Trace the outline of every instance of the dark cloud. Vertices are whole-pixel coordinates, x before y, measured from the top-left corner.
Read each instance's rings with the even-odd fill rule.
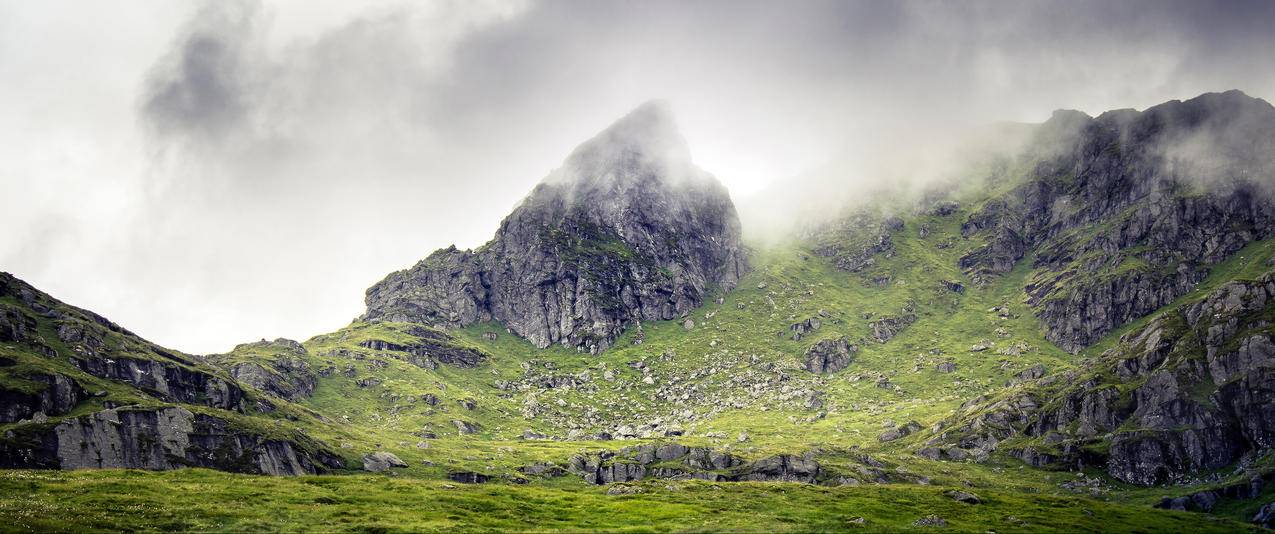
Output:
[[[142,117],[161,138],[187,139],[199,143],[217,143],[237,128],[242,128],[253,104],[249,94],[252,74],[250,69],[251,55],[261,51],[253,49],[261,17],[260,5],[254,3],[229,0],[207,4],[189,21],[170,51],[152,69],[145,84],[146,90],[141,106]]]

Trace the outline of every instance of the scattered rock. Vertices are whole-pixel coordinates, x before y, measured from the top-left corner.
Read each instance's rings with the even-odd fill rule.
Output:
[[[791,337],[792,341],[798,341],[807,334],[820,329],[822,325],[822,321],[817,318],[810,318],[803,321],[790,325]]]
[[[975,494],[959,490],[950,490],[944,494],[956,501],[964,503],[977,505],[982,503],[981,499]]]
[[[478,424],[460,420],[451,420],[452,423],[460,434],[475,434],[480,430],[480,426]]]
[[[449,472],[446,477],[452,481],[469,484],[480,484],[488,482],[491,477],[487,475],[479,473],[464,471],[458,472]]]
[[[904,329],[916,321],[916,315],[909,310],[905,310],[904,314],[897,316],[885,316],[868,324],[873,338],[880,343],[884,343],[895,337]]]
[[[1007,382],[1007,386],[1011,386],[1038,379],[1044,377],[1046,373],[1046,369],[1043,364],[1036,364],[1023,371],[1020,372]]]
[[[381,472],[389,470],[391,468],[401,468],[409,466],[392,453],[384,451],[377,451],[368,454],[363,457],[363,469],[370,472]]]
[[[629,495],[643,493],[644,489],[638,486],[621,485],[617,484],[608,488],[606,493],[609,495]]]
[[[901,426],[893,428],[881,434],[877,439],[881,442],[888,442],[900,439],[922,429],[922,427],[917,421],[911,421]]]
[[[947,527],[947,522],[942,518],[935,515],[928,515],[917,520],[912,524],[915,526],[920,526]]]
[[[808,349],[805,354],[805,368],[812,373],[823,374],[835,372],[845,368],[853,361],[853,355],[859,348],[849,343],[845,336],[834,339],[827,339],[817,342]]]

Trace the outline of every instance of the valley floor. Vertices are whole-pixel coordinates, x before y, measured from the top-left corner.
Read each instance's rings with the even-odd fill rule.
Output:
[[[1057,531],[1150,532],[1229,532],[1258,531],[1250,525],[1191,513],[1150,510],[1144,505],[1130,505],[1073,497],[978,491],[982,504],[964,504],[945,494],[953,488],[918,485],[870,485],[855,487],[828,487],[791,483],[719,483],[655,480],[618,486],[630,494],[616,494],[616,486],[592,486],[565,479],[557,484],[469,484],[381,475],[274,477],[241,475],[198,469],[163,472],[124,470],[76,471],[2,471],[0,477],[0,531],[422,531],[445,530],[523,531],[699,531],[764,532],[937,530],[971,532]],[[930,515],[943,520],[946,529],[916,524]]]

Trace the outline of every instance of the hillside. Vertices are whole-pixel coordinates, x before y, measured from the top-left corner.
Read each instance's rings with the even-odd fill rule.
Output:
[[[366,314],[344,328],[300,342],[282,339],[243,344],[226,354],[193,356],[155,346],[98,315],[62,303],[7,274],[0,276],[0,460],[0,488],[19,505],[0,504],[0,518],[16,528],[297,529],[320,524],[385,529],[506,528],[721,530],[901,529],[941,523],[956,530],[1242,530],[1274,506],[1275,357],[1270,316],[1275,307],[1274,107],[1233,91],[1093,117],[1063,110],[1036,128],[1025,150],[984,159],[920,194],[876,198],[774,246],[746,246],[729,195],[713,177],[694,166],[666,105],[647,103],[578,149],[507,217],[491,242],[471,252],[445,248],[368,289]],[[218,503],[194,502],[190,487]],[[45,472],[90,467],[104,471]]]

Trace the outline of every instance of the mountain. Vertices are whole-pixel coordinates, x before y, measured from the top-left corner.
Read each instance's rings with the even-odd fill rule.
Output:
[[[1042,124],[1014,129],[1027,140],[968,163],[917,193],[883,187],[849,211],[768,245],[744,246],[730,196],[714,178],[693,166],[666,104],[646,103],[576,150],[505,219],[491,242],[473,251],[443,249],[368,289],[366,314],[344,328],[300,342],[283,339],[240,344],[227,354],[196,356],[158,347],[93,313],[66,305],[7,274],[0,277],[0,462],[10,468],[130,467],[166,471],[188,466],[230,471],[0,473],[0,493],[66,513],[32,514],[0,504],[0,517],[34,529],[154,527],[189,530],[300,529],[329,524],[351,529],[619,529],[810,530],[948,528],[959,530],[1238,531],[1275,524],[1275,223],[1274,108],[1264,101],[1231,91],[1096,116],[1061,110]],[[134,494],[156,507],[134,512]],[[261,474],[340,474],[292,479]]]
[[[1047,339],[1072,352],[1092,344],[1108,332],[1169,303],[1189,291],[1208,274],[1207,267],[1225,259],[1250,242],[1270,236],[1275,227],[1270,191],[1275,170],[1275,107],[1235,90],[1159,105],[1142,112],[1121,109],[1090,118],[1078,112],[1058,112],[1044,124],[1034,151],[1040,155],[1027,181],[985,204],[962,225],[962,237],[982,237],[988,243],[961,258],[960,265],[978,284],[1009,270],[1031,250],[1035,271],[1025,293],[1048,330]]]
[[[322,417],[246,387],[198,358],[156,346],[97,314],[64,304],[6,273],[0,273],[0,411],[0,425],[7,427],[0,442],[0,466],[35,468],[119,468],[172,469],[180,467],[206,467],[238,472],[280,475],[325,472],[344,463],[328,446],[299,427],[285,428],[285,420],[317,422]]]
[[[726,189],[713,177],[692,164],[687,145],[675,126],[668,104],[656,101],[644,104],[577,149],[503,220],[495,237],[476,251],[438,250],[409,270],[395,272],[368,290],[366,320],[406,321],[451,328],[494,320],[541,348],[555,343],[596,353],[607,348],[626,327],[645,321],[677,319],[703,303],[706,294],[715,288],[729,290],[746,270],[746,256],[740,240],[740,223]]]
[[[1061,111],[1045,124],[1041,135],[1048,143],[1026,181],[976,210],[962,226],[963,236],[983,236],[988,243],[961,258],[961,265],[977,282],[988,283],[1031,253],[1032,271],[1023,287],[1023,298],[1040,320],[1047,339],[1076,353],[1124,325],[1132,325],[1109,348],[1075,369],[970,404],[933,443],[957,447],[956,455],[981,454],[1003,442],[1032,465],[1099,465],[1124,482],[1145,485],[1177,482],[1265,454],[1275,441],[1275,353],[1268,316],[1275,272],[1260,272],[1273,264],[1264,257],[1254,277],[1205,283],[1221,261],[1233,260],[1250,243],[1269,239],[1275,231],[1275,158],[1275,106],[1235,91],[1157,105],[1143,112],[1122,109],[1093,118]],[[954,449],[931,448],[927,455],[950,455]]]

